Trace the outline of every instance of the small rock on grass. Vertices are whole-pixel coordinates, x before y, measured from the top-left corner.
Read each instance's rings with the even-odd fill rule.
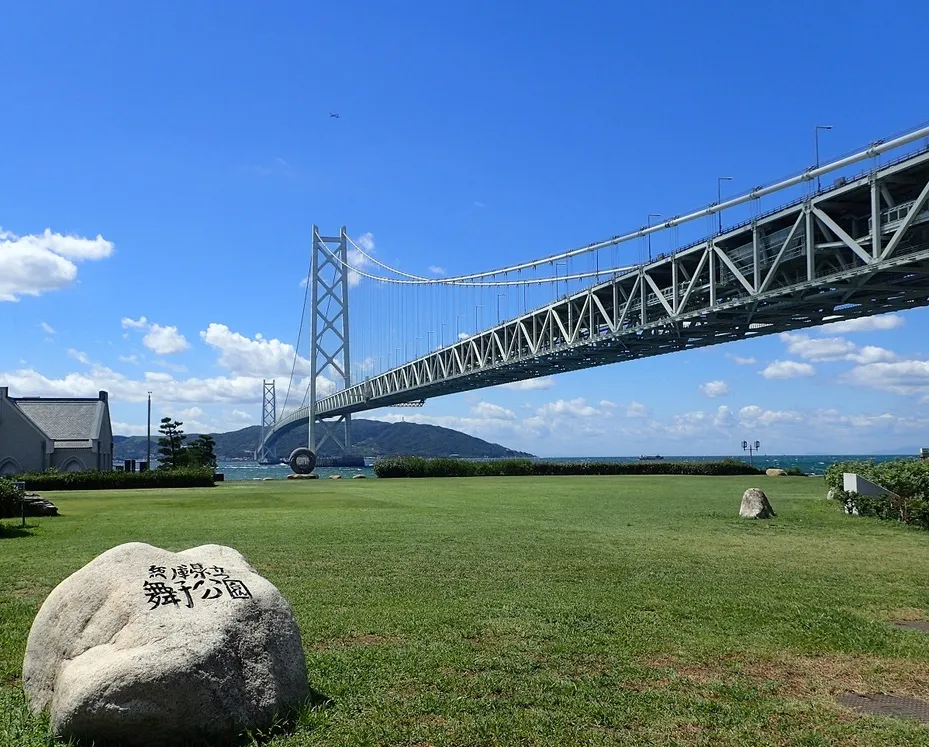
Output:
[[[743,518],[762,519],[770,518],[776,516],[764,492],[757,488],[749,488],[744,492],[741,503],[739,515]]]

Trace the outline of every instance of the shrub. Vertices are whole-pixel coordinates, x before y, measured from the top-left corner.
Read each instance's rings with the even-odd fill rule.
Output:
[[[929,461],[914,458],[895,460],[877,463],[870,461],[852,461],[835,463],[827,468],[824,476],[828,486],[836,490],[843,490],[843,472],[856,473],[898,495],[929,501]]]
[[[51,471],[39,473],[28,473],[18,478],[25,481],[27,490],[89,490],[112,489],[210,487],[214,485],[212,468],[182,468],[175,470],[158,470],[143,472],[116,472],[102,471],[68,472]]]
[[[7,518],[19,516],[21,512],[21,504],[23,496],[22,492],[16,488],[13,481],[4,477],[0,477],[0,518]]]
[[[872,517],[880,519],[898,521],[929,530],[929,461],[917,459],[902,459],[879,463],[868,461],[852,461],[833,464],[826,470],[825,477],[827,484],[834,492],[834,498],[842,503],[848,512],[854,511],[860,516]],[[844,472],[855,473],[889,490],[887,494],[867,496],[844,490],[843,477]]]
[[[585,475],[757,475],[764,472],[740,461],[730,460],[715,462],[597,462],[593,461],[577,462],[550,462],[525,459],[510,459],[483,461],[460,460],[447,458],[425,459],[418,457],[389,457],[377,460],[374,466],[375,474],[381,478],[500,476],[552,476]]]

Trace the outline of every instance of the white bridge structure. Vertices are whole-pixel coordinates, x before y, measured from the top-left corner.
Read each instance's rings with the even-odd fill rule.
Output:
[[[438,279],[404,273],[380,262],[348,238],[344,229],[336,239],[313,232],[310,380],[306,402],[279,418],[266,416],[261,448],[267,454],[281,434],[297,427],[308,427],[310,449],[319,447],[318,422],[339,423],[339,429],[327,429],[322,438],[334,438],[347,453],[351,446],[351,414],[535,377],[636,359],[929,304],[929,150],[920,142],[929,137],[929,126],[869,147],[835,162],[808,169],[792,178],[622,236],[538,260],[482,273]],[[375,373],[350,367],[348,297],[351,280],[393,284],[408,293],[469,292],[496,293],[499,318],[500,298],[522,294],[523,311],[403,360],[400,348],[391,366]],[[599,264],[601,254],[618,246],[786,190],[807,184],[808,194],[689,245],[632,265]],[[818,177],[870,160],[872,164],[863,172],[839,177],[829,188],[815,190]],[[528,308],[526,288],[547,284],[555,293],[543,303]],[[585,257],[597,256],[597,269],[571,274],[569,262]],[[328,370],[339,387],[317,396],[317,377]],[[555,265],[555,278],[527,277],[532,270]],[[443,316],[442,294],[428,313]],[[393,278],[372,274],[372,264],[393,273]],[[895,151],[895,159],[879,164],[878,156]],[[584,286],[561,294],[560,288],[573,282]],[[558,264],[565,265],[565,274],[558,277]]]

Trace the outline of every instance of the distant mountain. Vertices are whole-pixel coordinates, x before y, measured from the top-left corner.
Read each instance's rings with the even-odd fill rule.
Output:
[[[408,455],[435,457],[456,455],[465,458],[493,458],[531,456],[454,430],[430,425],[403,422],[393,423],[353,418],[352,425],[353,452],[358,455],[370,457]],[[215,439],[217,457],[222,460],[244,458],[257,447],[260,431],[259,426],[251,426],[237,431],[210,434]],[[118,461],[125,459],[146,459],[147,441],[145,436],[114,436],[114,459]],[[301,429],[282,437],[276,447],[278,455],[286,458],[296,447],[306,445],[307,433]],[[320,450],[320,456],[337,456],[330,442]],[[157,450],[157,433],[153,430],[152,439],[153,457]],[[197,435],[188,434],[188,442]]]

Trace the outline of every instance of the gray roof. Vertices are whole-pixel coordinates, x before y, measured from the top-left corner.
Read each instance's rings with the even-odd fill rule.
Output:
[[[100,438],[100,432],[105,412],[105,403],[99,400],[12,399],[19,409],[55,442],[64,441],[84,441]]]
[[[54,449],[90,449],[93,443],[89,440],[56,440],[54,443]]]

